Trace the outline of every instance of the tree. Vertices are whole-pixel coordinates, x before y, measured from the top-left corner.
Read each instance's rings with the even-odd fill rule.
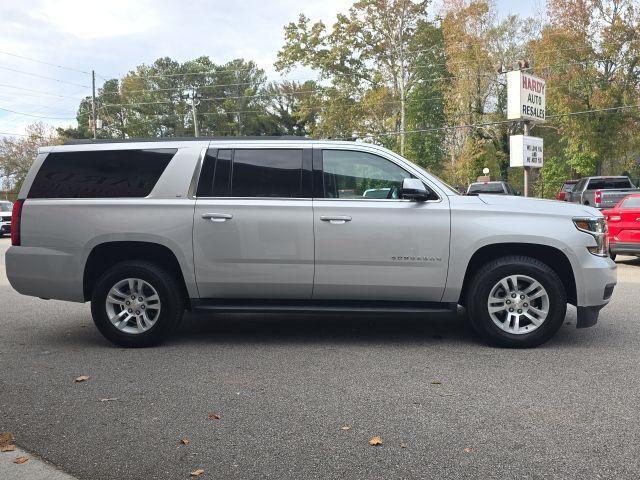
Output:
[[[551,0],[548,4],[549,23],[543,28],[540,38],[530,43],[536,65],[553,88],[547,90],[548,117],[553,119],[553,127],[561,137],[556,149],[548,152],[563,160],[579,175],[619,173],[633,167],[634,151],[638,152],[637,133],[640,120],[637,109],[619,108],[640,103],[640,8],[635,0]],[[577,111],[593,111],[589,114],[573,115]]]
[[[58,144],[62,141],[51,129],[42,123],[35,123],[26,127],[26,135],[23,137],[3,137],[0,141],[0,170],[4,179],[3,190],[18,192],[30,168],[37,156],[38,152],[38,148],[47,145],[53,145]]]
[[[347,91],[357,102],[368,88],[388,88],[399,104],[393,109],[396,119],[394,129],[399,133],[399,151],[404,154],[408,96],[415,84],[412,53],[410,49],[413,37],[420,21],[427,20],[427,1],[397,0],[359,0],[354,3],[347,15],[339,14],[331,32],[321,21],[311,24],[309,19],[301,13],[297,23],[289,23],[285,28],[285,44],[278,54],[277,69],[286,71],[295,65],[300,64],[318,70],[324,79],[328,79],[341,90]]]

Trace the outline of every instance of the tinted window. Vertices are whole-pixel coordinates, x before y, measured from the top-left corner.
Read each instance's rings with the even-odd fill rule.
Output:
[[[231,195],[235,197],[301,197],[302,149],[236,149],[234,153],[232,172]]]
[[[128,150],[61,152],[48,154],[36,176],[28,196],[32,198],[102,198],[125,197],[144,197],[150,193],[162,173],[176,152],[176,149],[156,149],[152,150]]]
[[[228,197],[230,194],[230,179],[232,155],[233,151],[229,149],[218,150],[212,149],[208,151],[203,164],[197,190],[197,196],[202,197]]]
[[[576,185],[577,184],[568,183],[566,183],[562,185],[561,191],[567,192],[567,193],[572,191]]]
[[[589,190],[600,189],[612,189],[629,188],[633,188],[633,186],[628,178],[601,178],[599,179],[594,179],[590,180],[588,188]]]
[[[365,199],[398,199],[404,178],[412,178],[411,174],[395,164],[381,157],[364,152],[333,150],[323,150],[323,174],[325,197],[332,198]]]
[[[625,200],[624,201],[621,206],[622,209],[639,209],[640,207],[640,197],[632,197]]]

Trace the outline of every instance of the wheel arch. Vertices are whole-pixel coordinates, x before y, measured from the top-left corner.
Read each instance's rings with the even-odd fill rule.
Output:
[[[465,305],[468,287],[473,277],[480,268],[488,262],[503,257],[513,255],[521,255],[534,258],[546,264],[558,274],[565,288],[568,302],[576,306],[577,301],[577,292],[575,276],[570,260],[562,251],[554,247],[546,245],[523,243],[494,243],[482,247],[475,251],[469,262],[464,276],[463,285],[459,301],[460,305]]]
[[[166,246],[158,243],[143,241],[109,241],[93,246],[86,260],[83,275],[83,293],[85,301],[91,298],[94,286],[101,275],[110,267],[119,262],[130,260],[141,260],[155,263],[168,270],[176,277],[181,287],[186,306],[190,309],[190,297],[182,270],[174,252]]]

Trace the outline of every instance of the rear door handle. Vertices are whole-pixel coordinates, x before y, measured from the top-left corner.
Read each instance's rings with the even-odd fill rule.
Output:
[[[351,216],[344,215],[342,216],[320,216],[320,220],[326,222],[328,222],[332,224],[344,224],[352,220]]]
[[[204,219],[209,219],[213,222],[224,222],[233,218],[233,214],[219,213],[204,213],[200,216]]]

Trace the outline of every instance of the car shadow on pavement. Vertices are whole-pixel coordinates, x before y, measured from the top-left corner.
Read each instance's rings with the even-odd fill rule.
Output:
[[[462,314],[436,314],[430,315],[404,314],[325,313],[319,314],[271,313],[253,314],[186,314],[182,323],[168,343],[190,343],[194,342],[213,343],[318,343],[327,342],[371,344],[376,343],[440,343],[453,340],[457,343],[477,343],[477,339],[466,323]]]

